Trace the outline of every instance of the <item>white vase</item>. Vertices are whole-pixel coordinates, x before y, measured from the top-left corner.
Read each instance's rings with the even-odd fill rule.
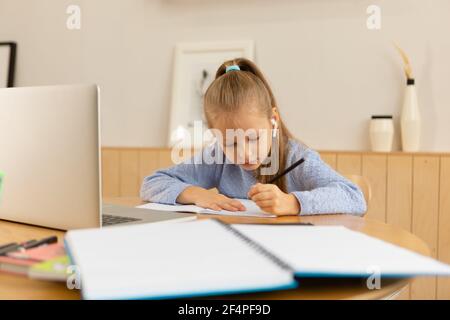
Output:
[[[393,123],[392,116],[388,115],[383,116],[375,115],[371,117],[370,128],[370,137],[371,147],[372,151],[377,152],[392,152],[392,147],[394,132],[394,127]]]
[[[408,152],[413,152],[418,151],[420,147],[421,125],[421,120],[415,84],[413,79],[408,79],[404,99],[403,106],[401,114],[401,130],[402,150]]]

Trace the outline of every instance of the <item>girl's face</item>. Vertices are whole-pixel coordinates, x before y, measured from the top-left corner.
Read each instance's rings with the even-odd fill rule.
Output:
[[[270,119],[265,115],[261,115],[256,112],[249,112],[241,111],[236,114],[230,115],[216,120],[212,127],[220,132],[221,136],[218,140],[222,148],[227,159],[233,163],[240,165],[244,170],[253,170],[257,169],[268,155],[273,142],[271,138],[273,128]]]

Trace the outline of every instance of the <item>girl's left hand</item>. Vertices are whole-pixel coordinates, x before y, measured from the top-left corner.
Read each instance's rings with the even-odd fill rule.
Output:
[[[248,197],[252,200],[264,211],[277,215],[298,215],[301,207],[299,202],[296,197],[292,194],[288,194],[279,189],[277,185],[271,184],[265,184],[257,183],[251,187],[248,193]]]

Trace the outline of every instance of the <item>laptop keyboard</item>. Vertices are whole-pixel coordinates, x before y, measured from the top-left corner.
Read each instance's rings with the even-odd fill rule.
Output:
[[[113,215],[103,214],[102,217],[102,226],[107,226],[114,225],[118,224],[131,222],[143,220],[138,218],[126,217]]]

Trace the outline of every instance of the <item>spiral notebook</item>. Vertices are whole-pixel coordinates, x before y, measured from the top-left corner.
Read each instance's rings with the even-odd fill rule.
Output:
[[[296,286],[291,270],[272,255],[252,243],[244,237],[233,231],[232,227],[212,219],[170,225],[141,224],[132,226],[122,226],[114,228],[75,230],[69,231],[65,237],[66,249],[73,264],[79,266],[81,273],[81,287],[83,299],[149,299],[176,298],[272,290],[292,288]]]
[[[301,286],[301,277],[367,277],[376,272],[383,276],[408,277],[418,275],[450,275],[450,267],[435,260],[340,226],[228,225],[212,219],[170,225],[145,224],[112,228],[69,231],[66,236],[66,249],[73,263],[80,267],[82,294],[85,299],[111,299],[176,298],[287,289],[296,287],[298,278]]]

